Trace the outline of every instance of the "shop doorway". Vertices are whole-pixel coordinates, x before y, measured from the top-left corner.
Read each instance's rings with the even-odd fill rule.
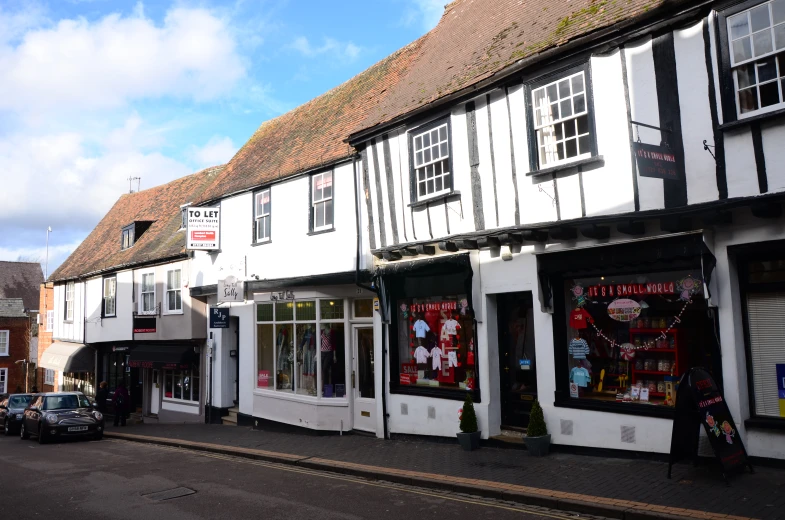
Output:
[[[128,390],[130,395],[131,405],[131,413],[142,413],[142,408],[144,400],[144,394],[143,369],[132,367],[126,367],[127,370],[130,377]]]
[[[230,317],[229,344],[229,357],[233,379],[232,389],[233,401],[235,407],[239,407],[239,381],[240,377],[239,344],[239,317]]]
[[[353,391],[354,429],[372,432],[376,432],[376,414],[374,365],[374,336],[372,326],[364,326],[354,325],[353,330],[353,342],[352,385]]]
[[[497,295],[498,320],[501,416],[501,427],[511,429],[522,429],[527,427],[533,403],[537,396],[535,337],[533,321],[533,299],[531,291]]]
[[[160,389],[159,370],[153,368],[151,371],[152,377],[151,375],[150,410],[151,415],[157,415],[159,411],[160,401]]]

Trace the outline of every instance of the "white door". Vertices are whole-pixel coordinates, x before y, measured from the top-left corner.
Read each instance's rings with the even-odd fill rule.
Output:
[[[352,376],[354,420],[354,429],[371,432],[375,432],[377,419],[376,414],[374,367],[374,336],[372,326],[355,326],[353,328],[353,353]]]
[[[152,372],[152,386],[151,391],[150,414],[158,414],[159,410],[160,398],[160,387],[161,383],[160,378],[160,371],[153,369]]]

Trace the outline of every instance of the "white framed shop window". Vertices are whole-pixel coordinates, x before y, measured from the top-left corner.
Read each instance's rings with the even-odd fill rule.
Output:
[[[197,366],[187,370],[164,370],[164,400],[168,401],[193,402],[199,403],[200,397],[200,372]]]
[[[347,367],[346,300],[338,298],[313,298],[315,299],[262,302],[256,303],[256,344],[256,390],[263,392],[268,392],[284,396],[300,396],[304,399],[346,400],[348,388],[346,377]]]
[[[45,369],[44,382],[44,384],[49,385],[54,385],[55,373],[55,371],[50,369]]]

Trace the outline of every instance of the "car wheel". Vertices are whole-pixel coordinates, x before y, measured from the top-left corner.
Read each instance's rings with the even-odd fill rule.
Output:
[[[26,428],[25,423],[23,420],[20,429],[20,438],[23,440],[29,439],[30,437],[29,433]]]
[[[38,436],[38,440],[39,444],[46,444],[47,440],[44,434],[44,427],[43,425],[39,427]]]
[[[9,436],[11,435],[11,431],[9,422],[7,418],[6,418],[4,422],[4,426],[3,428],[4,434],[5,436]]]

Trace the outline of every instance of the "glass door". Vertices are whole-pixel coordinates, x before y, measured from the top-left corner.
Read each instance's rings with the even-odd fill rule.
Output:
[[[354,325],[352,380],[354,407],[354,429],[372,432],[376,432],[376,413],[374,364],[374,336],[372,326],[360,326]]]

